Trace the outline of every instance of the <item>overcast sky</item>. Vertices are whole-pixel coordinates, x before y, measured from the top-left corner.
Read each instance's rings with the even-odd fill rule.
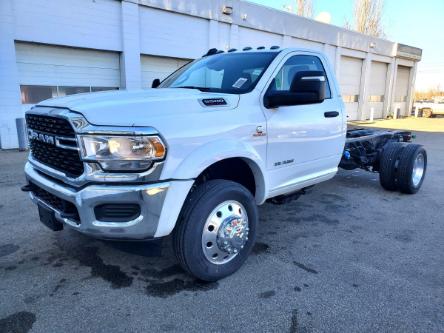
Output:
[[[417,90],[422,90],[436,88],[439,84],[442,91],[444,88],[444,0],[385,0],[384,5],[384,11],[383,24],[386,38],[392,41],[418,47],[423,49],[423,58],[419,65],[416,83]],[[354,0],[313,0],[313,10],[315,18],[320,12],[328,12],[331,16],[331,23],[339,26],[343,26],[346,19],[352,22],[353,18],[353,8]],[[297,2],[293,0],[249,0],[249,1],[279,9],[283,9],[285,5],[293,5]]]

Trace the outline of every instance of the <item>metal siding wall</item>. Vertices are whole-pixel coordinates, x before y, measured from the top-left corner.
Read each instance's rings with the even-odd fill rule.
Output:
[[[206,52],[208,48],[209,30],[209,20],[169,12],[145,7],[139,6],[140,24],[140,45],[141,53],[154,55],[193,59],[199,57]]]
[[[297,47],[321,51],[323,50],[323,44],[321,43],[311,41],[292,37],[290,43],[289,47]]]
[[[262,31],[241,27],[239,27],[239,37],[240,49],[249,46],[255,48],[260,46],[264,46],[269,47],[274,45],[278,45],[278,46],[282,45],[282,35]]]
[[[121,16],[121,1],[109,0],[59,0],[55,1],[45,0],[13,0],[15,9],[15,39],[18,40],[71,46],[118,51],[122,51]]]
[[[119,53],[78,49],[62,47],[22,43],[16,43],[17,62],[20,84],[37,85],[81,86],[87,86],[120,87]]]

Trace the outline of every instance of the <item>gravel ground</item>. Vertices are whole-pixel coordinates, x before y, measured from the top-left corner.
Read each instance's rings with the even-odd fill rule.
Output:
[[[257,244],[251,257],[239,272],[217,283],[202,283],[183,273],[171,253],[169,238],[162,242],[116,243],[93,240],[70,230],[53,233],[39,222],[36,208],[19,188],[24,182],[22,168],[27,154],[16,152],[0,152],[0,332],[146,332],[150,331],[207,332],[233,331],[280,332],[444,332],[444,134],[417,133],[417,141],[425,145],[429,154],[429,169],[423,188],[416,196],[385,192],[379,185],[377,175],[360,171],[340,172],[333,180],[317,186],[308,194],[286,205],[278,206],[267,204],[259,208],[261,217]]]

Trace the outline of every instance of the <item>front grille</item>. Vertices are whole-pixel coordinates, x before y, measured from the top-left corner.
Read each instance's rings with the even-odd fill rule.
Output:
[[[33,158],[40,162],[64,173],[69,177],[76,177],[80,176],[83,172],[83,164],[80,159],[78,151],[60,148],[37,140],[30,140],[30,147],[32,154]]]
[[[34,196],[52,208],[55,209],[61,213],[63,217],[68,218],[72,220],[78,224],[80,224],[80,218],[76,206],[70,202],[60,198],[41,188],[33,183],[30,182],[31,193],[32,192]]]
[[[32,155],[33,158],[39,162],[64,173],[69,177],[77,177],[83,174],[84,170],[83,163],[77,150],[61,148],[49,143],[41,141],[37,139],[29,138],[30,143],[29,144]],[[75,138],[75,133],[69,121],[63,118],[52,117],[48,116],[31,114],[27,114],[26,117],[27,127],[39,133],[68,138]]]
[[[27,114],[26,119],[27,127],[37,131],[49,134],[60,136],[73,138],[75,137],[75,133],[71,125],[66,119],[48,116],[31,114]]]

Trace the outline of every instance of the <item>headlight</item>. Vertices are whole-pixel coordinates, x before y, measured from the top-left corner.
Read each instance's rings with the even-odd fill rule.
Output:
[[[138,171],[145,170],[151,167],[153,161],[164,159],[166,152],[165,146],[159,137],[155,136],[123,136],[101,135],[85,135],[80,136],[81,144],[81,153],[83,160],[100,163],[101,167],[107,171]]]

